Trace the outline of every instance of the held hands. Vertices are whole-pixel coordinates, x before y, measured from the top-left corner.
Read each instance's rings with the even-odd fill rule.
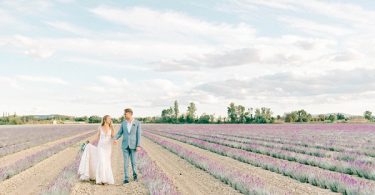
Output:
[[[136,146],[136,151],[141,151],[141,147],[139,145],[137,148]],[[114,140],[113,143],[115,145],[119,142],[116,140]]]

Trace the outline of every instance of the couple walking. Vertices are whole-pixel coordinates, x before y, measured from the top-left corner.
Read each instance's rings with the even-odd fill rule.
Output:
[[[91,142],[87,143],[83,152],[79,166],[78,173],[80,180],[96,180],[96,184],[114,184],[114,181],[111,164],[112,144],[117,144],[119,138],[123,137],[122,144],[122,149],[124,161],[124,177],[123,184],[129,183],[129,171],[128,173],[129,157],[131,161],[134,181],[138,179],[136,164],[136,152],[140,150],[141,128],[141,123],[137,120],[133,118],[133,113],[132,109],[128,108],[123,111],[125,119],[121,124],[120,128],[116,135],[115,134],[111,117],[108,115],[104,116],[101,124],[98,129],[95,139]],[[97,146],[90,144],[97,142]]]

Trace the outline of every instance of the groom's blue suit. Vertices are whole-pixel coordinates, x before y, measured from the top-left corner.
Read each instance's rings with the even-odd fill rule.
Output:
[[[129,162],[129,158],[130,156],[132,167],[133,173],[133,177],[137,177],[136,164],[136,160],[135,156],[136,148],[140,146],[141,134],[141,124],[138,120],[134,119],[132,125],[130,129],[130,133],[129,134],[127,126],[128,122],[126,120],[121,123],[121,125],[120,129],[116,135],[115,138],[116,140],[120,138],[123,135],[122,147],[124,159],[124,170],[125,174],[124,181],[129,179],[128,168]]]

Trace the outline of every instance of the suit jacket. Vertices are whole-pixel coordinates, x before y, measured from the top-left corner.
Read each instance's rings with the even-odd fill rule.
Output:
[[[136,147],[140,146],[141,134],[141,124],[139,120],[134,119],[129,134],[127,127],[127,122],[126,120],[121,123],[121,125],[120,129],[116,135],[115,138],[116,140],[123,136],[122,147],[122,149],[126,149],[128,147],[131,149],[136,149]]]

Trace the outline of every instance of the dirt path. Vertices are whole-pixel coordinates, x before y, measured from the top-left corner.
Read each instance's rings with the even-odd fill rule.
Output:
[[[240,194],[236,190],[220,181],[221,180],[216,179],[208,173],[202,170],[197,168],[185,160],[156,144],[146,138],[143,137],[142,142],[142,146],[147,152],[150,157],[173,182],[181,194],[191,195],[192,194],[196,195],[203,194],[201,195],[216,194]]]
[[[10,165],[19,160],[36,153],[47,148],[51,147],[73,138],[78,137],[92,131],[86,131],[72,136],[66,137],[40,145],[24,150],[11,154],[5,156],[1,158],[0,159],[0,168],[3,167]]]
[[[247,172],[259,177],[259,178],[264,179],[264,183],[271,185],[276,192],[282,192],[286,194],[318,194],[336,194],[328,190],[319,188],[306,183],[302,183],[291,178],[283,176],[279,174],[256,167],[236,160],[229,157],[224,156],[187,144],[168,138],[160,136],[154,134],[154,135],[169,141],[177,144],[185,148],[193,150],[196,153],[212,159],[212,160],[217,162],[224,163],[226,166],[231,167],[235,170],[242,170],[243,172]]]
[[[142,182],[142,178],[139,178],[137,182],[132,181],[132,177],[130,177],[130,183],[124,186],[122,183],[124,177],[123,166],[123,157],[121,147],[121,141],[120,144],[113,146],[112,151],[112,163],[113,173],[115,181],[115,185],[96,185],[94,181],[86,182],[78,182],[74,187],[71,194],[76,195],[88,194],[93,195],[111,195],[130,194],[135,195],[140,194],[145,195],[143,194],[148,194],[148,191]],[[130,175],[132,175],[130,167],[129,166]]]
[[[23,194],[38,194],[62,171],[64,167],[68,165],[72,162],[80,148],[80,143],[87,139],[83,139],[83,140],[72,145],[52,156],[44,160],[30,168],[16,175],[11,178],[0,183],[0,195],[11,194]]]

